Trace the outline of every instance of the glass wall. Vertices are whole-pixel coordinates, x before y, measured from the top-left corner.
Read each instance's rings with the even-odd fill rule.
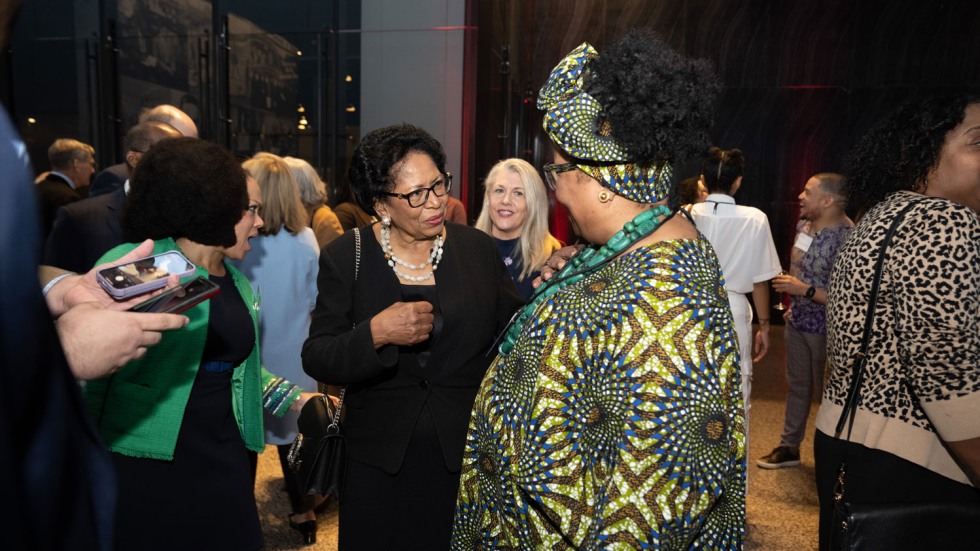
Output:
[[[426,128],[444,143],[449,157],[449,169],[458,173],[463,142],[461,124],[465,0],[423,0],[409,4],[392,0],[288,0],[272,3],[262,0],[104,0],[98,3],[79,0],[38,0],[18,22],[11,72],[14,102],[10,106],[30,148],[37,171],[47,169],[46,148],[57,137],[73,137],[96,146],[100,168],[122,161],[121,140],[127,129],[136,123],[142,110],[164,103],[178,106],[197,122],[201,137],[226,146],[243,158],[260,151],[302,157],[318,168],[336,197],[352,151],[363,132],[386,124],[409,122]],[[25,129],[27,118],[38,121],[34,129]],[[66,14],[52,25],[51,13]]]

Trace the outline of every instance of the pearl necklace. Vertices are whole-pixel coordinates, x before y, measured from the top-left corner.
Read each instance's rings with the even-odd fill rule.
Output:
[[[390,226],[381,225],[381,245],[388,264],[399,278],[409,281],[418,282],[426,281],[432,277],[442,257],[444,237],[441,233],[437,236],[431,249],[428,260],[416,266],[405,261],[399,258],[395,255],[391,245],[390,236]],[[399,269],[398,264],[412,271],[420,271],[431,265],[431,270],[419,276],[413,276],[406,273]]]
[[[632,245],[653,233],[673,212],[663,204],[653,208],[642,212],[624,225],[623,229],[612,236],[606,244],[599,248],[591,247],[583,249],[569,260],[567,264],[550,279],[537,288],[528,304],[516,313],[505,330],[498,351],[503,356],[508,356],[513,349],[524,327],[540,304],[548,298],[564,288],[577,283],[615,258]],[[661,220],[661,216],[668,217]]]

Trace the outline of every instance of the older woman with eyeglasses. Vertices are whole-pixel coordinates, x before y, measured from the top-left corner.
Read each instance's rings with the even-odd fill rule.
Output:
[[[486,353],[521,302],[492,239],[478,230],[444,221],[452,177],[446,172],[443,146],[423,129],[405,124],[378,129],[364,136],[353,155],[348,178],[360,206],[380,218],[380,222],[345,233],[321,251],[318,281],[319,294],[303,356],[305,371],[322,382],[346,386],[343,429],[347,436],[350,456],[345,494],[340,504],[339,549],[439,549],[448,546],[468,418],[476,391],[491,359]]]
[[[701,149],[717,84],[706,65],[681,57],[660,41],[636,31],[600,55],[587,42],[572,52],[554,69],[538,97],[555,159],[544,171],[582,238],[591,242],[537,290],[506,333],[476,399],[467,442],[451,549],[741,549],[745,515],[745,432],[738,373],[738,354],[732,320],[715,252],[684,212],[667,207],[671,191],[670,164]]]

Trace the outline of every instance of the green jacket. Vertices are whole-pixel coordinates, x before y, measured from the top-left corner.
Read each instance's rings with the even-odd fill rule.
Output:
[[[206,340],[210,301],[205,301],[183,313],[191,320],[187,326],[176,331],[164,332],[160,343],[150,348],[142,358],[131,362],[115,374],[88,382],[85,387],[85,397],[93,417],[110,451],[129,456],[172,460],[185,409],[200,363]],[[258,341],[258,302],[248,281],[237,269],[225,263],[226,269],[232,274],[234,282],[252,317],[256,344],[243,364],[235,368],[232,378],[233,411],[246,447],[259,453],[264,449],[263,406],[280,417],[298,397],[301,389],[271,374],[260,365]],[[135,248],[136,244],[123,244],[107,252],[98,263],[113,261]],[[153,254],[179,249],[173,239],[157,240]],[[195,275],[209,275],[202,267],[198,267]]]

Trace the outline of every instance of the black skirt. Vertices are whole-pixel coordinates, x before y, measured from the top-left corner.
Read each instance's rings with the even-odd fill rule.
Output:
[[[232,411],[231,372],[213,373],[200,369],[196,378],[185,412],[172,461],[138,458],[113,453],[119,480],[119,497],[116,530],[117,551],[139,550],[214,549],[255,550],[262,547],[263,541],[253,491],[252,453],[246,449]]]
[[[380,468],[350,460],[344,497],[340,504],[339,527],[339,550],[344,551],[367,551],[396,549],[428,551],[449,548],[460,476],[459,472],[452,473],[446,467],[437,435],[427,408],[424,406],[398,474],[390,475]]]

